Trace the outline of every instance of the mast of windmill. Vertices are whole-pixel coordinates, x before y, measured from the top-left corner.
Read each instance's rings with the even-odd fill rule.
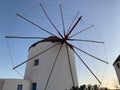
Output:
[[[104,44],[104,42],[91,40],[75,39],[71,37],[73,37],[93,27],[93,25],[86,28],[76,33],[71,35],[71,34],[74,30],[78,24],[81,20],[82,16],[79,17],[76,22],[75,21],[77,16],[78,16],[79,12],[77,13],[70,26],[67,32],[65,29],[65,28],[62,10],[61,5],[60,6],[60,11],[62,20],[63,28],[63,36],[62,34],[53,23],[43,6],[40,3],[40,6],[45,15],[48,19],[51,24],[54,28],[56,32],[57,32],[59,36],[57,36],[40,26],[31,21],[23,16],[19,14],[16,15],[27,21],[33,25],[37,27],[41,30],[49,34],[51,36],[46,38],[44,37],[30,37],[12,36],[6,36],[6,38],[12,38],[31,39],[42,39],[42,40],[37,42],[30,46],[29,51],[28,60],[25,61],[13,68],[14,69],[15,69],[25,63],[27,63],[24,79],[28,79],[32,81],[32,89],[35,90],[64,90],[68,89],[68,90],[73,86],[78,86],[77,74],[76,71],[74,53],[79,59],[86,67],[99,83],[101,84],[101,82],[98,78],[87,65],[76,51],[77,50],[95,59],[104,63],[108,64],[109,63],[105,61],[83,50],[70,43],[69,41],[88,42],[93,43],[97,43]],[[74,25],[73,22],[74,22],[76,23]]]

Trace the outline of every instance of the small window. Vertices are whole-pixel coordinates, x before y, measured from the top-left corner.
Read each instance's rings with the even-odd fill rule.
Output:
[[[119,67],[120,69],[120,64],[119,63],[116,64],[118,69]]]
[[[18,90],[22,90],[23,86],[22,84],[18,84],[17,89]]]
[[[35,59],[34,62],[34,66],[38,66],[39,64],[39,59]]]
[[[32,90],[36,90],[37,83],[32,83]]]

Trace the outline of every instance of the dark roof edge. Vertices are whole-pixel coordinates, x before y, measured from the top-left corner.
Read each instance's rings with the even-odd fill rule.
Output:
[[[37,42],[31,45],[28,50],[29,50],[33,47],[37,45],[38,43],[47,42],[59,42],[59,38],[57,37],[51,36],[47,38]]]
[[[120,54],[114,62],[113,65],[118,61],[120,61]]]

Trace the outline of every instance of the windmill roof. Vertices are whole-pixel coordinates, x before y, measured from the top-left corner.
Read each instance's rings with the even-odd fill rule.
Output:
[[[30,50],[30,48],[35,46],[39,43],[46,42],[59,42],[61,40],[57,37],[51,36],[49,37],[44,39],[33,44],[29,47]]]
[[[120,61],[120,54],[114,62],[113,65],[117,62]]]

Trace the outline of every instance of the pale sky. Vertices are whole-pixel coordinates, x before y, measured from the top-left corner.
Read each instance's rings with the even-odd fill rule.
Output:
[[[12,61],[14,65],[15,65],[27,59],[28,51],[28,47],[32,44],[38,40],[18,40],[14,39],[12,40],[8,40],[9,44],[8,46],[7,41],[5,38],[6,35],[21,35],[21,34],[25,36],[32,35],[32,34],[36,36],[48,36],[48,35],[42,32],[38,33],[39,29],[30,25],[30,24],[16,16],[16,13],[19,13],[31,19],[31,18],[36,21],[39,22],[39,25],[49,28],[48,21],[47,19],[43,19],[39,17],[44,17],[43,11],[42,13],[39,6],[39,3],[42,3],[45,7],[48,12],[55,21],[59,26],[58,19],[60,18],[55,17],[53,12],[52,9],[55,10],[59,9],[59,5],[60,3],[63,7],[63,11],[66,11],[64,15],[68,15],[71,18],[75,16],[78,10],[83,17],[83,20],[88,20],[89,24],[94,25],[94,27],[98,32],[102,39],[105,43],[105,51],[107,55],[106,54],[109,64],[108,66],[104,65],[104,68],[98,65],[101,65],[101,62],[96,62],[94,63],[94,67],[98,69],[94,70],[96,74],[97,71],[97,74],[100,78],[101,79],[103,75],[103,72],[106,66],[105,74],[104,77],[102,81],[103,82],[103,86],[106,86],[112,88],[117,82],[116,74],[112,64],[114,64],[113,63],[120,53],[120,40],[119,36],[120,32],[120,10],[119,12],[120,6],[120,0],[18,0],[11,0],[13,1],[7,0],[0,0],[0,52],[0,57],[1,63],[0,68],[0,78],[21,78],[21,76],[13,70],[12,69]],[[82,63],[78,63],[80,64],[77,64],[79,80],[79,84],[98,84],[98,83],[94,78],[84,66]],[[25,67],[24,64],[23,66],[17,69],[17,71],[23,74],[24,72],[23,67]],[[92,64],[91,63],[87,61],[88,64]],[[9,53],[9,47],[10,48],[10,52],[12,53]],[[48,7],[52,7],[50,8],[46,8]],[[90,32],[89,35],[91,35],[92,36]],[[93,33],[94,37],[95,33]],[[38,15],[41,14],[41,16]],[[67,21],[70,22],[70,20]],[[55,14],[58,15],[60,14]],[[55,31],[50,31],[53,32]],[[81,46],[82,48],[82,43]],[[89,51],[91,50],[90,48]]]

